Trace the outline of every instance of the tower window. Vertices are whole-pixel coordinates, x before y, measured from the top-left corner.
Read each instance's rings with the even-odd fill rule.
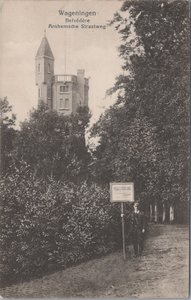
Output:
[[[42,89],[38,88],[38,96],[40,99],[41,95],[41,90]]]
[[[69,86],[67,85],[63,85],[65,86],[60,86],[60,93],[68,92],[69,90]]]
[[[50,100],[51,98],[51,86],[48,86],[47,89],[47,95]]]
[[[62,99],[60,99],[60,108],[64,108],[64,100]]]
[[[48,73],[51,73],[50,66],[49,62],[48,65]]]
[[[68,109],[69,109],[69,99],[67,97],[65,100],[65,108]]]
[[[38,64],[38,72],[40,72],[40,64]]]

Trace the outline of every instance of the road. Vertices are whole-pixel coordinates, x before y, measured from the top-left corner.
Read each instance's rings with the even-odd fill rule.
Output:
[[[143,256],[137,259],[133,258],[133,251],[130,245],[125,262],[123,259],[121,251],[110,254],[98,259],[95,259],[53,274],[45,276],[42,278],[0,289],[0,295],[3,297],[26,298],[41,297],[61,297],[59,298],[67,297],[112,298],[116,297],[137,298],[184,298],[188,297],[189,268],[188,264],[189,254],[189,232],[188,227],[180,225],[153,225],[146,243]]]

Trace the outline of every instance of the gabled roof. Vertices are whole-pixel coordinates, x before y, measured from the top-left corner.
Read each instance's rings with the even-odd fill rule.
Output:
[[[38,57],[44,57],[44,56],[54,59],[54,57],[48,41],[46,37],[46,36],[45,34],[42,40],[39,48],[36,55],[36,59]]]

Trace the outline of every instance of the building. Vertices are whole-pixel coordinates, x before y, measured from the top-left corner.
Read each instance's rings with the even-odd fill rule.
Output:
[[[56,110],[58,113],[66,115],[73,113],[75,114],[76,111],[79,106],[88,106],[88,102],[89,80],[85,76],[85,72],[83,69],[77,70],[77,75],[64,74],[56,75],[54,73],[54,62],[55,60],[51,49],[45,33],[39,48],[36,55],[35,60],[35,66],[36,84],[38,88],[38,104],[42,102],[47,103],[50,108]]]

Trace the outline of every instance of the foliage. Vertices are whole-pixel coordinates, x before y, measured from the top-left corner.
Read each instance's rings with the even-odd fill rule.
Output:
[[[110,204],[108,190],[94,185],[88,186],[85,182],[79,186],[72,184],[67,184],[62,181],[56,181],[51,178],[45,180],[35,176],[31,171],[29,166],[24,163],[20,169],[16,169],[6,176],[1,181],[0,233],[1,269],[1,282],[12,281],[29,278],[62,268],[85,259],[111,251],[119,246],[120,232],[120,215],[117,207]]]
[[[124,108],[119,109],[115,106],[106,113],[106,117],[102,119],[102,123],[100,127],[94,126],[92,133],[101,135],[101,142],[98,146],[95,153],[97,159],[94,164],[95,174],[96,176],[100,172],[97,180],[103,181],[108,183],[112,181],[131,181],[136,182],[137,192],[140,192],[143,188],[147,188],[149,184],[154,184],[154,172],[153,167],[156,163],[157,157],[154,131],[147,119],[138,117],[131,122],[125,117],[125,112]],[[138,188],[138,183],[142,182],[142,187],[139,186],[139,191]],[[137,170],[141,170],[140,174]]]
[[[15,151],[14,155],[16,162],[23,161],[30,165],[33,170],[40,176],[54,176],[58,179],[62,177],[66,180],[71,181],[79,181],[86,176],[86,165],[89,157],[88,150],[85,143],[85,127],[87,126],[90,116],[89,111],[85,108],[79,108],[77,114],[68,116],[61,116],[55,111],[49,110],[45,104],[41,104],[39,108],[32,111],[29,119],[21,123],[21,128],[18,133],[15,145]]]
[[[6,97],[3,99],[0,98],[0,112],[1,116],[0,123],[0,134],[1,142],[0,140],[1,154],[1,163],[0,161],[1,167],[1,172],[5,173],[8,169],[8,167],[12,164],[12,160],[13,142],[15,138],[16,134],[16,130],[14,128],[16,119],[16,115],[12,113],[12,107],[9,103]]]
[[[142,197],[140,191],[145,194],[144,199],[146,201],[152,198],[157,201],[166,201],[170,202],[187,201],[188,197],[188,168],[189,146],[189,44],[189,10],[187,1],[178,0],[172,1],[165,0],[153,1],[142,0],[144,1],[129,0],[124,2],[120,11],[116,14],[111,22],[121,37],[121,44],[119,48],[119,53],[123,60],[123,74],[118,77],[114,86],[108,93],[118,92],[118,97],[115,105],[106,111],[92,130],[92,136],[100,136],[100,142],[95,153],[94,167],[95,173],[105,181],[110,180],[134,180],[136,184],[137,196]],[[133,178],[136,171],[137,180]]]

